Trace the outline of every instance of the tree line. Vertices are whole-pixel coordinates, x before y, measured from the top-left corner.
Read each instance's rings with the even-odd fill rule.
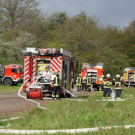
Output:
[[[0,0],[0,64],[23,64],[23,54],[20,52],[28,47],[45,48],[63,48],[72,52],[72,54],[79,63],[79,69],[77,75],[80,71],[83,63],[89,63],[94,64],[98,62],[104,63],[104,69],[105,73],[109,73],[113,76],[117,74],[122,75],[124,68],[130,66],[135,67],[135,48],[135,20],[129,23],[129,26],[122,29],[116,26],[110,25],[103,26],[98,19],[94,15],[93,17],[89,16],[84,12],[80,12],[79,14],[72,17],[69,16],[68,13],[62,12],[56,12],[50,15],[44,14],[38,8],[40,3],[35,0]]]

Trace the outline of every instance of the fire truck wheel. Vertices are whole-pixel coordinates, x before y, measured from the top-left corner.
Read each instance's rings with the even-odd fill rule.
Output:
[[[31,98],[29,96],[29,92],[27,90],[26,97],[27,99]]]
[[[43,93],[41,89],[40,99],[43,100]]]
[[[10,78],[5,78],[4,81],[4,85],[7,86],[12,86],[13,84],[13,80]]]

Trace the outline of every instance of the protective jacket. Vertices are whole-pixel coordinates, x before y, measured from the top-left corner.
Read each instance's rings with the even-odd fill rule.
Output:
[[[100,78],[99,81],[100,79],[100,84],[102,84],[103,80],[103,78],[101,76]]]
[[[119,79],[115,81],[115,89],[117,90],[118,89],[122,89],[122,86],[123,82]]]
[[[76,85],[78,86],[82,86],[81,85],[82,80],[80,76],[78,76],[76,81]]]
[[[88,76],[86,79],[87,79],[87,85],[91,85],[91,77]]]
[[[102,83],[105,89],[106,88],[111,88],[112,82],[112,80],[108,78],[107,78],[105,79],[104,79]]]
[[[51,79],[51,80],[53,87],[57,86],[61,86],[61,80],[59,75],[56,75],[54,74]]]
[[[83,79],[83,83],[86,83],[87,78],[86,75]]]

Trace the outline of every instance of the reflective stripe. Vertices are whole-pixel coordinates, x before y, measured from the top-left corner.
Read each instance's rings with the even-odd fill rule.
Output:
[[[122,82],[120,81],[116,81],[115,84],[115,89],[122,89]]]
[[[112,82],[108,80],[105,80],[104,83],[104,88],[112,88],[110,87],[112,84]]]

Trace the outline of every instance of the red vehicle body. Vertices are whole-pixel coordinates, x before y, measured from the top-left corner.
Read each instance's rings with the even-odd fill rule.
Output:
[[[0,82],[4,83],[4,85],[9,86],[16,85],[23,80],[23,67],[20,65],[8,65],[4,66],[0,65]]]
[[[93,84],[93,88],[97,88],[95,89],[99,90],[100,82],[99,78],[103,75],[103,63],[97,63],[96,65],[92,65],[88,63],[83,63],[83,65],[81,71],[81,79],[82,77],[82,80],[85,75],[86,74],[91,73],[92,82]],[[83,89],[83,86],[82,87]]]
[[[41,94],[41,96],[43,92],[44,96],[46,94],[50,94],[50,96],[52,92],[51,77],[54,73],[55,70],[58,70],[62,81],[61,82],[61,86],[59,91],[60,95],[61,96],[65,95],[69,96],[68,94],[64,89],[68,90],[72,92],[74,79],[73,81],[74,73],[74,68],[73,57],[71,56],[71,52],[61,49],[49,48],[45,49],[27,48],[26,47],[26,51],[22,51],[24,55],[24,74],[23,87],[23,91],[27,91],[28,95],[27,96],[31,98],[36,98],[35,94],[36,95],[38,95],[40,94],[36,94],[41,90],[42,91]],[[34,90],[38,92],[33,92],[33,97],[32,94],[30,96],[30,91],[32,91]],[[37,86],[42,88],[36,88]],[[38,82],[38,78],[40,78],[39,80]],[[39,96],[37,96],[38,99]]]

